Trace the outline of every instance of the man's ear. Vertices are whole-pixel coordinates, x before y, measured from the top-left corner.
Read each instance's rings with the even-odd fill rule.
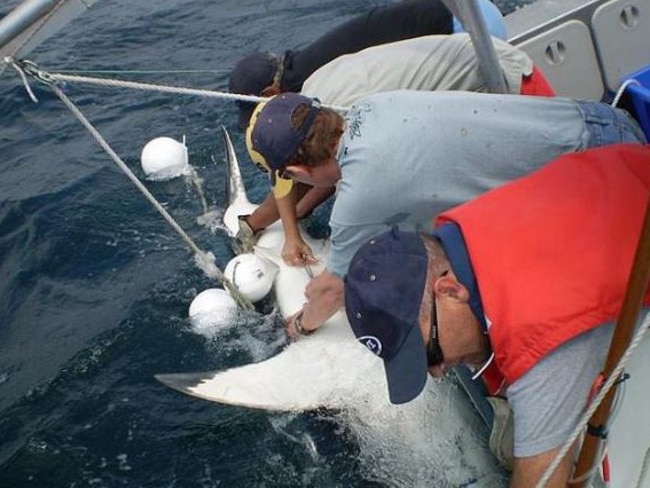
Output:
[[[305,178],[309,178],[311,174],[310,167],[303,165],[289,165],[285,167],[284,174],[288,176],[297,181],[305,181]]]
[[[469,292],[466,287],[459,282],[454,275],[450,272],[439,277],[435,280],[433,285],[434,291],[438,296],[450,298],[459,302],[467,302],[469,299]]]

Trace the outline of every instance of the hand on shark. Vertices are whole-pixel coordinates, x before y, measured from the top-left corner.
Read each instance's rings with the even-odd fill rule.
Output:
[[[310,281],[305,290],[305,296],[308,300],[300,311],[288,318],[285,323],[285,328],[289,337],[294,340],[300,335],[306,335],[316,330],[339,310],[343,306],[344,298],[344,287],[343,280],[339,277],[327,271],[323,271],[320,275]]]
[[[302,238],[299,236],[294,239],[287,238],[283,247],[281,255],[285,263],[290,266],[299,266],[316,264],[319,261],[314,256],[310,246],[306,244]]]

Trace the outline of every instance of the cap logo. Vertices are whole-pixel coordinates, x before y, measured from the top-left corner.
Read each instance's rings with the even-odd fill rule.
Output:
[[[381,357],[382,349],[382,343],[378,338],[374,336],[367,335],[365,336],[358,337],[358,341],[362,343],[368,349],[374,354]]]

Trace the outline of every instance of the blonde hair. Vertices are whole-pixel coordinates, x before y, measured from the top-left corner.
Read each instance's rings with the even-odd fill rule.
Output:
[[[328,108],[321,108],[306,136],[288,163],[289,164],[302,164],[308,166],[316,166],[328,159],[333,158],[340,138],[344,132],[344,120],[339,114]],[[300,105],[294,112],[292,116],[292,125],[295,129],[301,127],[307,116],[309,107],[306,105]]]

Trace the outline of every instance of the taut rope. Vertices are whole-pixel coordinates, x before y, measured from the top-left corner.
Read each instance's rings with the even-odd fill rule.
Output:
[[[19,73],[29,95],[34,102],[38,101],[31,90],[27,82],[26,73],[34,76],[40,81],[48,85],[63,103],[83,125],[91,135],[124,173],[167,222],[181,237],[194,253],[195,263],[211,278],[218,280],[230,293],[241,308],[250,309],[254,308],[251,302],[245,297],[238,290],[215,264],[215,258],[212,253],[201,250],[189,236],[174,220],[170,215],[140,181],[111,147],[99,132],[90,122],[74,103],[69,99],[57,85],[53,76],[39,70],[33,63],[17,62],[11,59],[4,60],[11,64]]]

